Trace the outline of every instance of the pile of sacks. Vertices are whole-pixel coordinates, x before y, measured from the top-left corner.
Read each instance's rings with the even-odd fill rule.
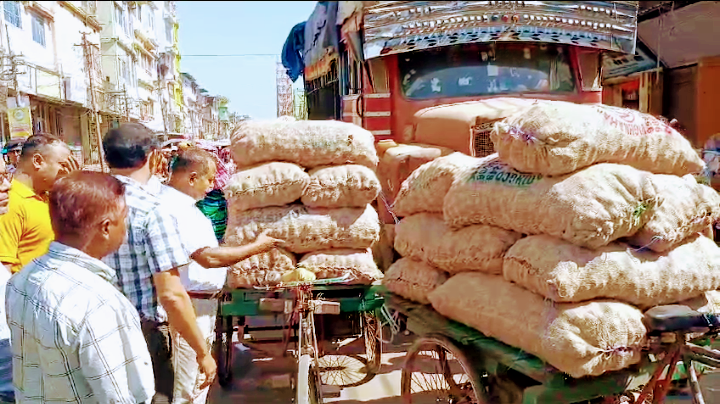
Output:
[[[601,105],[581,105],[552,101],[540,101],[498,123],[491,136],[498,153],[481,159],[455,153],[420,166],[403,184],[392,209],[403,218],[396,227],[395,249],[404,257],[387,270],[385,282],[389,290],[416,302],[429,303],[441,314],[537,356],[574,378],[621,369],[639,362],[647,331],[643,323],[643,312],[652,306],[682,302],[700,310],[720,311],[720,250],[706,232],[720,216],[720,196],[709,187],[698,184],[690,175],[703,169],[703,162],[685,138],[661,120],[639,112]]]
[[[371,247],[379,238],[380,226],[377,212],[370,205],[377,197],[381,186],[374,170],[378,162],[371,133],[355,125],[334,121],[296,121],[291,118],[282,118],[272,121],[250,121],[239,127],[231,137],[231,150],[238,169],[224,190],[228,204],[228,228],[225,238],[225,245],[239,246],[251,243],[262,233],[285,241],[283,247],[250,258],[234,266],[229,273],[228,285],[233,288],[267,286],[289,281],[344,278],[343,283],[370,283],[383,277],[372,256]]]

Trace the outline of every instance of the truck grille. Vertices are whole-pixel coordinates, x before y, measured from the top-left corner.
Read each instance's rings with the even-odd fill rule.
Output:
[[[492,121],[479,124],[473,127],[473,157],[485,157],[494,153],[495,153],[494,145],[491,140],[490,135],[496,121]]]

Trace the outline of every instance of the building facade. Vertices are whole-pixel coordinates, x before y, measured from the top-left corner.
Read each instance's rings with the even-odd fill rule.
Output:
[[[140,122],[162,136],[178,136],[201,138],[211,133],[218,137],[218,97],[209,97],[190,75],[180,74],[179,25],[175,1],[3,1],[0,31],[0,110],[3,120],[0,130],[3,143],[14,136],[26,136],[33,133],[49,133],[61,137],[85,164],[92,165],[100,162],[100,138],[107,130],[124,122]],[[28,111],[31,118],[27,131],[20,131],[15,113],[17,109]]]

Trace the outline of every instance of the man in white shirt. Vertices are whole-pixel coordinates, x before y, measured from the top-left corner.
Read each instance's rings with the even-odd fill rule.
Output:
[[[196,314],[198,327],[211,348],[214,338],[214,330],[218,304],[218,298],[226,279],[228,267],[254,255],[265,252],[281,244],[281,241],[262,234],[254,243],[239,247],[219,247],[211,222],[195,205],[197,201],[202,199],[208,191],[212,190],[216,171],[214,160],[211,154],[196,147],[191,147],[181,151],[170,167],[171,176],[167,186],[163,186],[159,198],[164,209],[177,219],[181,240],[192,260],[188,266],[180,269],[180,278],[190,298]],[[194,352],[187,343],[176,331],[172,330],[172,347],[175,376],[173,404],[186,403],[205,404],[209,387],[199,389],[205,377],[199,372]]]
[[[155,393],[153,367],[136,308],[113,284],[117,273],[101,261],[103,257],[118,249],[126,235],[127,206],[125,202],[125,186],[117,179],[104,173],[76,171],[55,183],[50,194],[49,209],[55,238],[46,254],[34,260],[11,278],[7,285],[6,306],[13,356],[13,379],[16,403],[148,403]]]

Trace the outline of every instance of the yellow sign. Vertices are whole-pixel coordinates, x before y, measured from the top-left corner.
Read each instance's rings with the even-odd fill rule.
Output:
[[[8,114],[8,120],[12,138],[13,137],[24,137],[26,138],[32,135],[32,123],[30,107],[18,107],[16,108],[10,108],[7,110]]]

